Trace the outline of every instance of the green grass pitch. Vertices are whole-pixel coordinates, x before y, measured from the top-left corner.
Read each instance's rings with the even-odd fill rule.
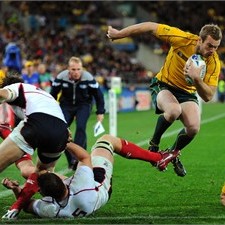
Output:
[[[28,214],[21,212],[18,219],[14,221],[0,221],[1,224],[111,224],[221,224],[225,223],[225,208],[220,205],[220,192],[225,179],[225,104],[213,103],[203,104],[202,123],[201,130],[191,144],[182,151],[181,160],[186,168],[188,174],[184,177],[179,177],[175,174],[171,165],[168,166],[168,170],[164,172],[160,172],[153,167],[148,163],[135,160],[128,160],[119,156],[115,156],[115,161],[113,181],[113,192],[110,201],[103,207],[92,215],[86,218],[76,219],[51,219],[53,220],[40,219]],[[153,132],[157,117],[154,113],[154,109],[149,111],[122,113],[118,113],[118,136],[129,140],[136,143],[144,148],[148,148],[148,141]],[[160,147],[164,149],[172,145],[179,130],[182,126],[180,122],[176,121],[167,131],[163,137]],[[2,186],[0,186],[0,217],[4,214],[14,200],[14,196]],[[14,164],[0,174],[0,179],[8,177],[20,180],[23,183],[24,182]],[[93,128],[96,118],[94,112],[88,123],[88,141],[89,149],[96,139],[93,135]],[[64,155],[59,161],[55,171],[66,171],[67,167]],[[108,115],[106,115],[103,124],[107,133],[109,130]],[[70,129],[74,130],[73,125]],[[69,171],[67,175],[72,174]]]

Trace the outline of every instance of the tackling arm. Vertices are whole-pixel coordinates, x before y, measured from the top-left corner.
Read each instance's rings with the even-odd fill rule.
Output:
[[[76,144],[72,142],[68,142],[70,143],[67,143],[67,150],[76,157],[79,162],[79,166],[81,165],[85,165],[91,168],[92,168],[91,158],[88,152],[84,149]]]

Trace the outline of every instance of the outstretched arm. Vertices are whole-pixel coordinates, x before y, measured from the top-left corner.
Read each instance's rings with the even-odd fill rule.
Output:
[[[119,39],[127,37],[134,35],[141,34],[141,33],[152,32],[154,35],[157,30],[159,24],[158,23],[150,22],[144,22],[142,23],[141,23],[129,26],[120,30],[118,30],[116,29],[111,26],[108,27],[107,37],[112,40]]]

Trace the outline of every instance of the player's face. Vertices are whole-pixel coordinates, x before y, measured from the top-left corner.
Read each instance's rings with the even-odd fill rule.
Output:
[[[209,35],[203,43],[202,39],[199,40],[199,44],[197,48],[197,53],[200,53],[202,56],[207,58],[208,57],[212,55],[218,48],[220,44],[220,40],[215,40],[210,36]]]
[[[81,63],[71,62],[70,63],[68,68],[69,72],[69,75],[71,80],[79,80],[81,76],[82,69],[82,65]]]

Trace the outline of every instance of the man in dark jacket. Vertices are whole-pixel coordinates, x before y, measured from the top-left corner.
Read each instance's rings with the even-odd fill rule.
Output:
[[[97,110],[96,113],[97,117],[97,121],[103,122],[104,115],[105,111],[104,106],[104,98],[99,86],[93,75],[83,69],[81,59],[76,57],[70,57],[68,64],[68,69],[63,71],[59,73],[54,81],[53,80],[51,91],[52,96],[56,99],[58,98],[58,94],[60,93],[59,102],[69,127],[75,118],[76,120],[76,129],[74,138],[74,142],[85,149],[87,148],[87,141],[86,128],[87,122],[91,112],[93,100],[93,97],[95,101]],[[68,161],[69,167],[73,169],[76,164],[76,160],[70,153],[66,151],[65,153]]]

